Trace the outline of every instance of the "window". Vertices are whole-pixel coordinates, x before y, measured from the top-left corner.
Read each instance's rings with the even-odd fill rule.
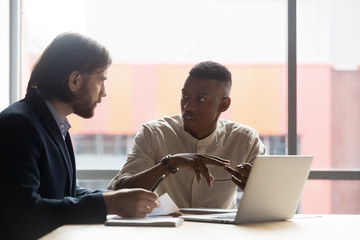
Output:
[[[179,1],[157,0],[152,1],[142,0],[91,0],[69,1],[23,0],[22,43],[22,97],[31,72],[31,68],[41,53],[55,36],[64,31],[80,32],[97,40],[108,48],[114,59],[108,73],[107,89],[108,97],[98,106],[94,118],[86,120],[71,115],[71,132],[76,153],[78,170],[105,170],[101,173],[110,179],[122,166],[132,146],[132,139],[144,122],[167,115],[178,114],[180,110],[180,90],[191,67],[198,62],[205,60],[217,61],[228,66],[233,75],[232,106],[221,117],[245,124],[257,129],[270,154],[286,154],[287,130],[287,67],[286,50],[287,0],[260,1],[256,0],[185,0]],[[356,104],[359,100],[359,66],[360,54],[358,46],[360,34],[356,29],[359,19],[356,9],[360,7],[357,1],[297,0],[297,40],[298,44],[297,87],[297,138],[298,154],[315,155],[313,168],[330,174],[330,180],[309,180],[302,199],[300,211],[304,213],[359,213],[360,184],[358,180],[333,180],[332,170],[359,170],[359,152],[356,139],[360,132],[359,109]],[[82,181],[86,186],[105,187],[108,179],[101,182]]]
[[[311,1],[298,1],[298,75],[297,79],[298,87],[298,133],[301,144],[299,154],[310,154],[316,157],[312,168],[319,170],[360,170],[360,151],[358,138],[360,134],[360,110],[359,106],[360,98],[360,52],[358,46],[360,39],[360,32],[356,30],[360,27],[360,17],[357,11],[360,6],[360,2],[349,0],[313,0]],[[313,180],[308,182],[302,203],[302,207],[305,212],[330,213],[360,213],[360,180],[348,181]]]
[[[277,0],[267,1],[237,1],[199,0],[173,1],[161,0],[149,1],[145,0],[125,1],[61,1],[23,0],[24,15],[23,28],[24,39],[23,76],[23,84],[27,84],[32,66],[43,50],[56,35],[65,31],[74,31],[83,33],[96,39],[109,48],[113,58],[113,63],[108,72],[107,91],[108,95],[97,109],[94,117],[88,121],[74,116],[70,117],[72,135],[77,157],[77,165],[79,169],[120,169],[126,160],[126,154],[132,149],[132,139],[144,122],[164,116],[180,113],[180,99],[181,89],[191,67],[200,61],[209,60],[217,61],[228,66],[233,75],[232,104],[230,108],[222,117],[251,126],[259,131],[271,154],[285,154],[286,135],[285,112],[286,101],[285,97],[286,27],[286,2]],[[47,11],[39,11],[40,7]]]

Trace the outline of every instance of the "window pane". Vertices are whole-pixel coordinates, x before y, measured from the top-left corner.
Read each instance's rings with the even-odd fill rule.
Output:
[[[360,2],[352,0],[314,0],[310,1],[298,1],[298,109],[298,128],[300,153],[314,155],[315,159],[313,169],[331,170],[342,169],[360,169],[360,150],[359,146],[360,126],[360,74],[359,70],[360,58],[360,50],[358,46],[360,41],[360,16],[358,12]],[[359,201],[354,196],[359,196],[360,186],[357,181],[340,182],[336,181],[315,181],[307,186],[307,191],[314,193],[302,201],[309,203],[303,206],[304,212],[311,212],[316,209],[320,209],[324,213],[359,213]],[[353,198],[345,197],[352,192]],[[340,205],[339,198],[343,201]]]
[[[331,213],[336,214],[360,214],[360,181],[339,181],[317,180],[308,180],[303,196],[300,207],[300,212],[302,213],[327,214]]]

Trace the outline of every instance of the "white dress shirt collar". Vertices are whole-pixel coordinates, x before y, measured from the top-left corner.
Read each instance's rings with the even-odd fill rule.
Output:
[[[46,100],[45,102],[53,116],[56,122],[63,137],[65,140],[66,135],[68,131],[71,127],[70,123],[69,123],[67,118],[62,119],[60,115],[53,105],[52,105],[50,101]]]

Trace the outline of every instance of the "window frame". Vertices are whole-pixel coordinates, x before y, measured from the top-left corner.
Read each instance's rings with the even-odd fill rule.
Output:
[[[10,52],[9,58],[10,66],[10,70],[9,74],[10,80],[9,92],[10,94],[9,98],[10,104],[15,102],[20,99],[20,93],[21,87],[20,83],[21,65],[21,8],[22,0],[9,0],[10,4],[9,10],[10,14],[9,31],[10,42],[9,46]]]

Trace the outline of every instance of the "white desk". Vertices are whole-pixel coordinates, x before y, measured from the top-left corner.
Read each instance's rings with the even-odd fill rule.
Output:
[[[100,240],[111,239],[134,240],[138,239],[149,240],[155,239],[160,240],[164,239],[169,240],[190,240],[194,239],[199,240],[240,240],[264,239],[269,240],[295,240],[299,239],[304,240],[310,240],[314,239],[319,240],[325,239],[348,240],[360,240],[360,215],[313,215],[296,215],[294,219],[283,221],[260,223],[243,224],[239,225],[208,223],[185,222],[177,228],[169,227],[127,227],[121,226],[111,227],[100,224],[94,225],[67,225],[63,226],[43,237],[42,240],[57,239],[69,240],[74,239],[84,239],[89,240],[93,239]]]

